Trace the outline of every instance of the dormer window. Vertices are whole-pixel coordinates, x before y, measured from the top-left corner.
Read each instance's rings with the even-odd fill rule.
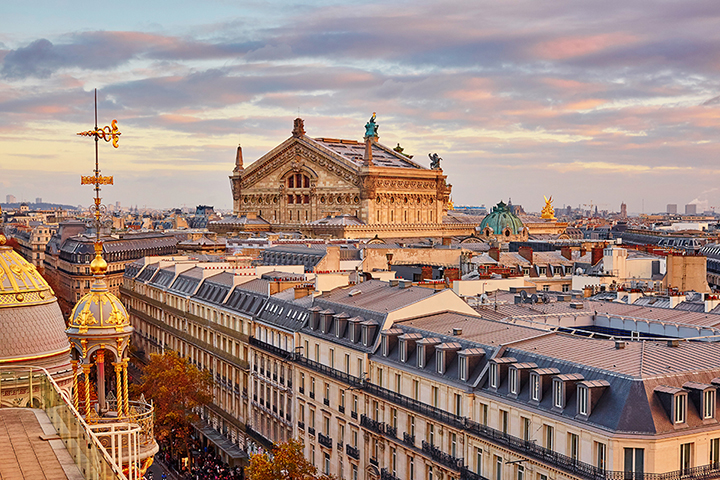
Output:
[[[445,355],[445,351],[441,350],[438,350],[436,357],[436,361],[437,373],[442,374],[446,373],[445,372],[445,364],[444,359]]]
[[[423,345],[419,345],[417,349],[418,353],[417,360],[417,364],[418,368],[424,368],[425,366],[425,346]]]
[[[389,355],[389,346],[388,337],[385,335],[383,335],[381,340],[382,354],[385,358]]]
[[[363,325],[362,328],[362,341],[363,345],[367,347],[368,345],[369,340],[367,339],[369,338],[368,331],[368,327],[367,325]]]
[[[564,385],[562,380],[557,379],[553,379],[553,406],[556,408],[563,409],[565,404],[564,399]]]
[[[541,398],[541,380],[539,375],[535,373],[531,373],[530,378],[530,400],[537,402],[540,402]]]
[[[578,415],[588,416],[589,412],[589,392],[587,387],[583,386],[578,386]]]
[[[519,390],[518,370],[514,368],[510,368],[508,377],[509,381],[509,393],[517,395]]]
[[[674,402],[674,406],[673,419],[675,424],[685,423],[686,419],[687,403],[687,394],[683,393],[679,393],[675,395]]]
[[[497,389],[499,384],[499,378],[498,371],[499,369],[497,364],[493,362],[494,363],[490,363],[489,378],[489,384],[491,388]]]
[[[403,363],[407,362],[407,341],[405,340],[401,340],[400,343],[400,359]]]
[[[714,390],[706,390],[703,394],[703,419],[711,419],[715,417],[716,391]]]
[[[463,355],[459,357],[459,370],[460,380],[463,381],[467,381],[469,376],[468,371],[468,361],[467,357]]]

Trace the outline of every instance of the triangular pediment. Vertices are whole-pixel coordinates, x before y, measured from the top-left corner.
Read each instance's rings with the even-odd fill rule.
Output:
[[[360,185],[358,166],[346,160],[340,156],[325,148],[305,135],[299,137],[291,137],[254,162],[244,170],[240,186],[244,190],[252,187],[268,177],[292,169],[298,170],[304,167],[315,172],[321,170],[337,177],[341,180],[351,185]]]

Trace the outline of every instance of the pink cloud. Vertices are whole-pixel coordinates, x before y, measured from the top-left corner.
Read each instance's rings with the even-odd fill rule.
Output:
[[[599,35],[585,36],[573,36],[563,37],[539,43],[532,48],[532,53],[542,58],[552,60],[560,60],[588,55],[619,46],[638,42],[639,40],[637,36],[624,33],[608,33]]]

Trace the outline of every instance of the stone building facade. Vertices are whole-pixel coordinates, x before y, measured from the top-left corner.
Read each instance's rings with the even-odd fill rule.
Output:
[[[366,126],[365,142],[327,138],[312,138],[305,134],[303,119],[296,119],[291,137],[245,168],[243,164],[242,151],[238,146],[235,169],[230,177],[232,189],[234,214],[238,217],[249,214],[260,216],[274,225],[305,224],[331,216],[348,215],[356,217],[365,224],[438,224],[447,210],[451,189],[437,159],[431,163],[431,168],[426,168],[415,162],[399,148],[392,149],[378,143],[377,126],[373,117]]]

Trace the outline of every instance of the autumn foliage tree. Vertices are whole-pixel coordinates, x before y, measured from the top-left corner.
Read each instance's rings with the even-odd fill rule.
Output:
[[[170,440],[172,445],[188,454],[187,440],[192,430],[192,423],[200,418],[194,410],[211,402],[213,381],[209,371],[201,371],[186,358],[181,357],[177,352],[168,350],[163,354],[150,354],[150,363],[143,368],[139,385],[134,386],[134,394],[142,394],[153,401],[155,412],[155,433],[158,440]]]
[[[316,466],[304,457],[303,451],[304,447],[303,443],[295,438],[286,442],[282,442],[275,445],[271,454],[266,453],[252,455],[249,466],[245,472],[247,480],[332,480],[336,477],[324,475],[318,475]]]

